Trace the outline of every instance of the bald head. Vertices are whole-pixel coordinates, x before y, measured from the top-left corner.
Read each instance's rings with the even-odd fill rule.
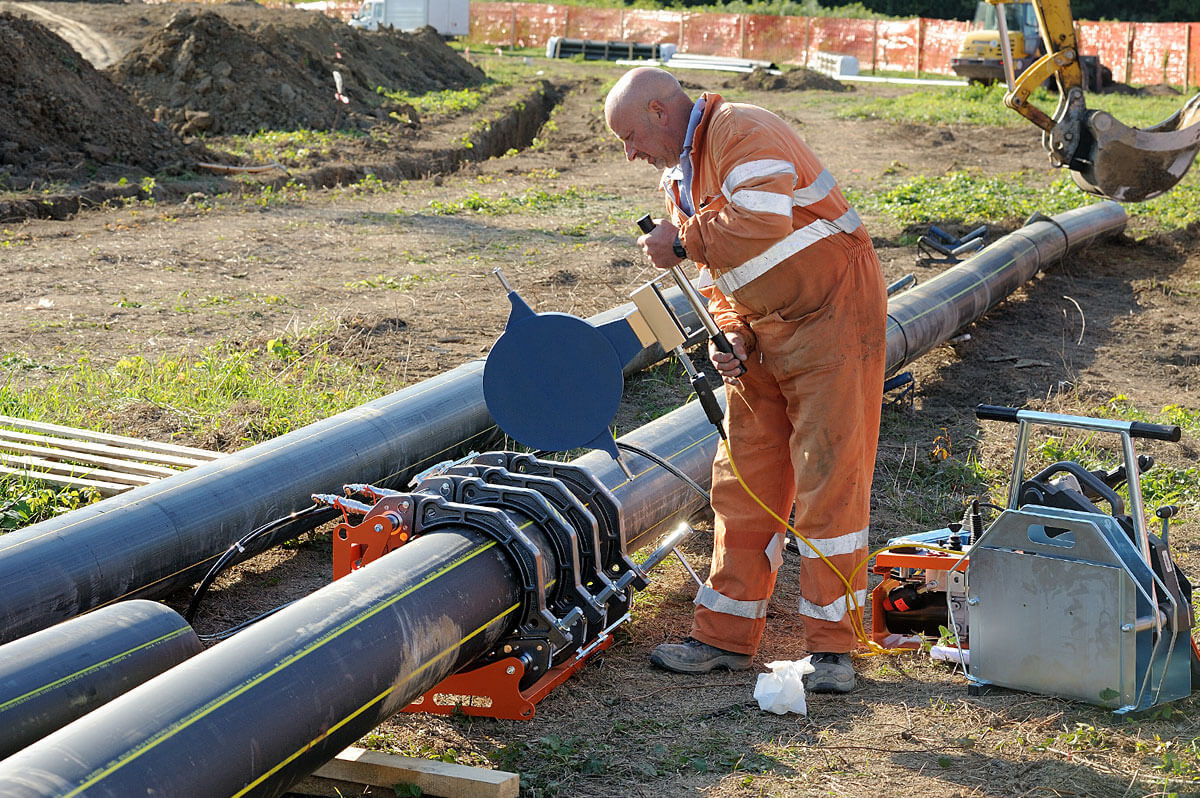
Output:
[[[693,103],[674,76],[662,69],[650,67],[640,67],[631,70],[621,77],[607,95],[605,103],[605,119],[607,126],[622,140],[628,160],[645,160],[658,168],[665,168],[678,164],[686,134]]]

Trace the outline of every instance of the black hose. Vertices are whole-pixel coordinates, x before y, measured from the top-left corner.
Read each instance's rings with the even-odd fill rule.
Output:
[[[210,634],[198,634],[197,636],[200,641],[206,643],[215,643],[230,637],[256,623],[265,619],[289,606],[299,599],[295,599],[284,604],[273,608],[255,617],[238,624],[223,631]]]
[[[642,457],[653,462],[677,477],[700,495],[706,503],[711,503],[711,495],[698,483],[684,472],[665,459],[643,448],[617,440],[616,445],[619,449]]]
[[[334,517],[337,512],[336,508],[316,504],[292,513],[287,516],[273,520],[253,530],[234,543],[221,555],[198,585],[183,616],[191,624],[202,599],[218,575],[237,560],[251,542],[264,535],[269,534],[295,521],[317,515],[321,516],[319,520],[311,521],[302,532],[307,531]]]

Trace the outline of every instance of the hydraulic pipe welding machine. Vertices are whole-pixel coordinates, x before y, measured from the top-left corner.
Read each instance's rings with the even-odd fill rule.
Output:
[[[996,686],[1070,698],[1129,713],[1188,696],[1199,658],[1192,640],[1192,586],[1173,561],[1168,544],[1169,521],[1178,511],[1173,505],[1156,508],[1162,534],[1149,532],[1144,515],[1139,475],[1154,465],[1151,458],[1134,454],[1133,438],[1179,441],[1179,427],[1063,415],[982,405],[975,410],[978,418],[1019,424],[1007,505],[985,530],[977,501],[962,522],[934,532],[894,539],[876,558],[873,570],[885,578],[872,592],[872,637],[882,645],[912,647],[940,633],[953,641],[946,658],[962,662],[975,693]],[[1056,462],[1025,479],[1024,468],[1033,424],[1119,435],[1123,463],[1111,471],[1091,471],[1072,461]],[[1127,483],[1128,507],[1116,490]]]

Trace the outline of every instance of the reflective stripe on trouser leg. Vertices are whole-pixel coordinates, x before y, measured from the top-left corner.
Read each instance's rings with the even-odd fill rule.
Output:
[[[713,464],[712,500],[715,513],[713,561],[706,587],[699,596],[691,636],[725,650],[753,654],[757,649],[765,624],[765,609],[775,583],[776,570],[768,553],[784,526],[759,507],[734,478],[724,447],[719,446]],[[757,496],[782,517],[787,519],[792,503],[791,459],[787,450],[786,413],[785,403],[768,371],[753,364],[738,386],[727,387],[728,408],[727,419],[735,464]],[[754,617],[721,611],[722,606],[746,608],[761,601],[762,615]],[[725,603],[712,599],[714,593],[738,604]]]

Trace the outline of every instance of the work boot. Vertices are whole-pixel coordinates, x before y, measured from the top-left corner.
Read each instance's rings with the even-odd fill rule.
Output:
[[[850,655],[846,653],[837,653],[821,652],[811,654],[810,664],[814,667],[814,671],[804,676],[805,687],[810,693],[847,693],[855,687],[856,681]]]
[[[752,656],[724,650],[702,642],[688,636],[682,643],[675,644],[667,643],[661,644],[654,649],[650,658],[651,663],[665,669],[680,673],[706,673],[716,668],[725,668],[731,670],[745,670],[751,666]]]

